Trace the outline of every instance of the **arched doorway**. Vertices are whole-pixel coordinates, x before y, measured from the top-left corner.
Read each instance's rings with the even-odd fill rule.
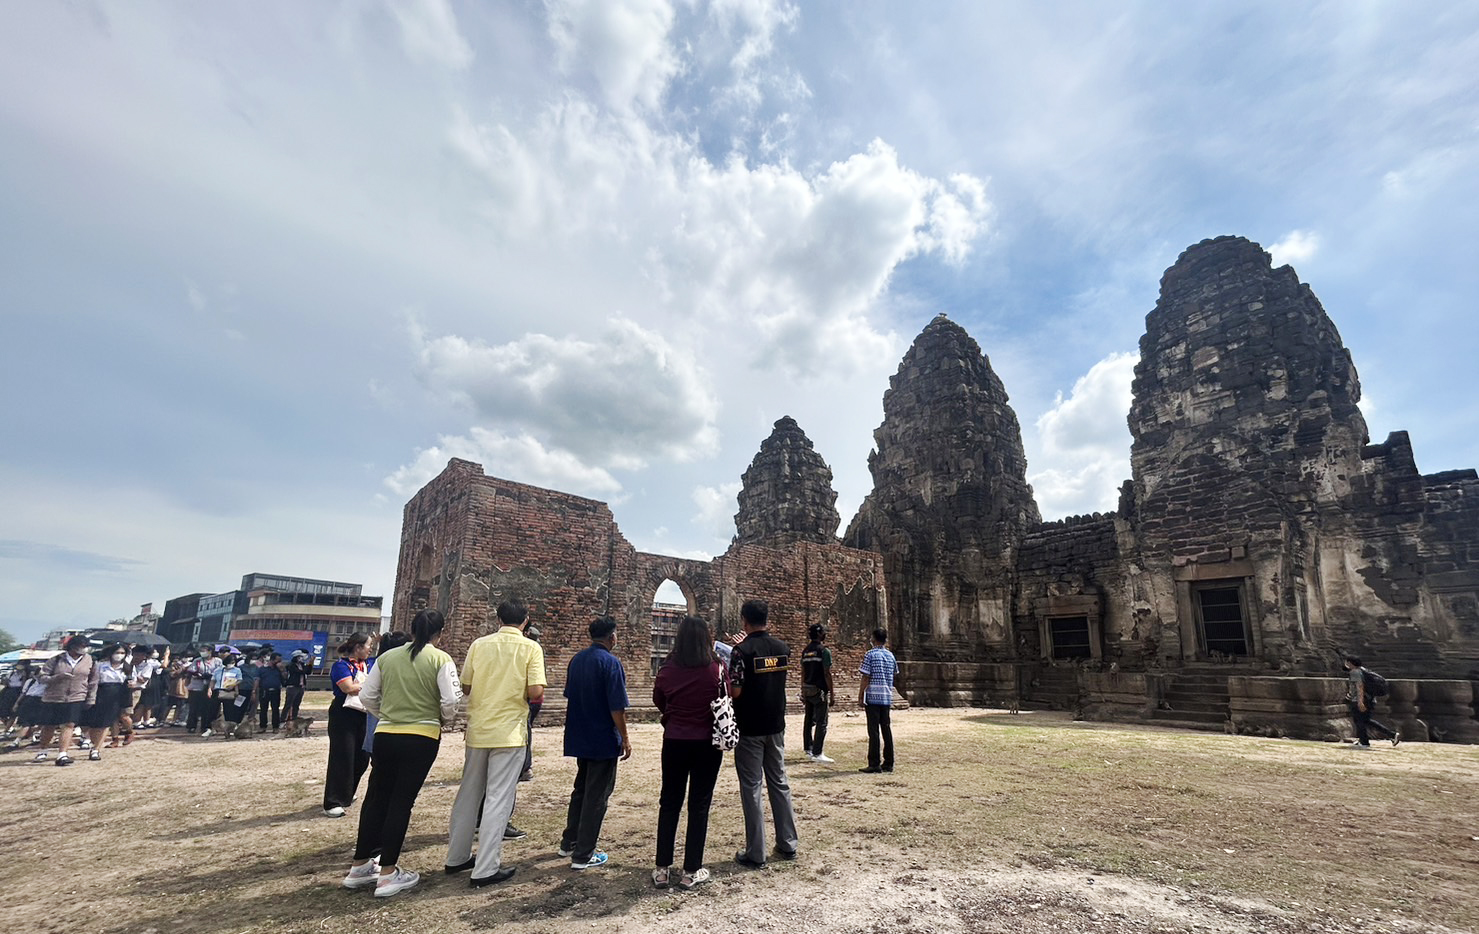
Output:
[[[694,598],[681,583],[671,578],[666,578],[656,589],[651,602],[651,673],[655,677],[663,661],[672,649],[678,626],[684,616],[694,611]]]

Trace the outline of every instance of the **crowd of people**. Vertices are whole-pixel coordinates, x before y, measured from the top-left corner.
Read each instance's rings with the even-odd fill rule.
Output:
[[[425,609],[415,616],[409,637],[390,633],[373,663],[366,644],[345,645],[331,675],[336,695],[329,715],[330,752],[323,813],[343,817],[367,766],[369,777],[351,864],[342,885],[352,889],[373,887],[375,897],[390,897],[417,885],[420,875],[398,864],[414,804],[437,755],[442,730],[450,726],[465,698],[467,718],[461,783],[450,814],[445,874],[468,873],[473,889],[505,882],[517,873],[503,858],[503,841],[526,836],[512,825],[518,782],[530,780],[530,731],[547,685],[542,648],[530,635],[528,610],[516,600],[498,606],[499,629],[472,642],[460,668],[437,644],[445,627],[441,614]],[[652,884],[692,889],[711,878],[704,860],[713,795],[725,751],[733,749],[744,823],[745,846],[733,858],[742,869],[761,869],[769,859],[795,860],[800,844],[785,763],[786,680],[792,652],[770,632],[766,603],[751,599],[740,610],[745,633],[726,644],[715,642],[707,621],[687,615],[654,682],[653,699],[664,725]],[[599,869],[609,862],[598,843],[620,763],[633,756],[626,717],[629,702],[624,668],[615,653],[617,621],[603,616],[589,624],[590,646],[571,657],[566,673],[563,754],[577,763],[557,852],[575,872]],[[892,771],[896,760],[888,715],[897,665],[879,629],[860,669],[859,705],[869,714],[869,763],[862,772]],[[806,754],[814,762],[831,763],[823,752],[828,708],[836,703],[825,629],[814,625],[802,661],[803,696],[807,703]],[[677,853],[677,831],[686,801],[687,817],[681,865]],[[766,802],[774,829],[773,847],[766,851]],[[360,756],[368,736],[373,753]],[[734,736],[724,728],[732,716]]]
[[[259,730],[276,732],[298,716],[311,664],[306,652],[296,652],[286,659],[276,652],[245,653],[224,645],[173,658],[170,648],[114,643],[95,653],[87,636],[75,635],[65,641],[62,651],[42,662],[22,661],[10,672],[0,693],[0,722],[5,740],[0,751],[9,752],[35,746],[34,761],[49,761],[55,743],[55,765],[71,766],[73,743],[91,761],[101,761],[103,749],[130,745],[137,731],[177,728],[206,737],[215,735],[218,720],[233,733],[244,720],[255,719]]]

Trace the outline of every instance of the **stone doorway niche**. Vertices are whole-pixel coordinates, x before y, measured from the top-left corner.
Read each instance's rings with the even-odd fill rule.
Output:
[[[1199,640],[1203,652],[1209,656],[1245,657],[1251,653],[1245,594],[1245,581],[1237,579],[1198,582],[1192,586],[1192,596],[1197,618]]]
[[[694,612],[697,607],[690,589],[672,578],[666,578],[656,589],[651,600],[651,673],[655,677],[662,663],[673,647],[678,625],[684,616]]]
[[[1089,659],[1094,656],[1088,615],[1056,617],[1048,619],[1048,628],[1050,644],[1050,659],[1057,660]]]

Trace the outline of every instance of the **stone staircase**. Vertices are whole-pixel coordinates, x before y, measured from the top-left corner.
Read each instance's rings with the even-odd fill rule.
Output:
[[[1151,712],[1150,721],[1158,724],[1190,729],[1221,731],[1229,717],[1229,695],[1227,679],[1232,674],[1246,673],[1234,666],[1224,665],[1199,665],[1184,668],[1173,675],[1160,703]]]

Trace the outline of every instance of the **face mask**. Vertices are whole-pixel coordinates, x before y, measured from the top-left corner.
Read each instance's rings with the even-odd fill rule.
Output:
[[[112,662],[115,664],[121,664],[125,658],[125,654],[114,654],[112,657]]]

